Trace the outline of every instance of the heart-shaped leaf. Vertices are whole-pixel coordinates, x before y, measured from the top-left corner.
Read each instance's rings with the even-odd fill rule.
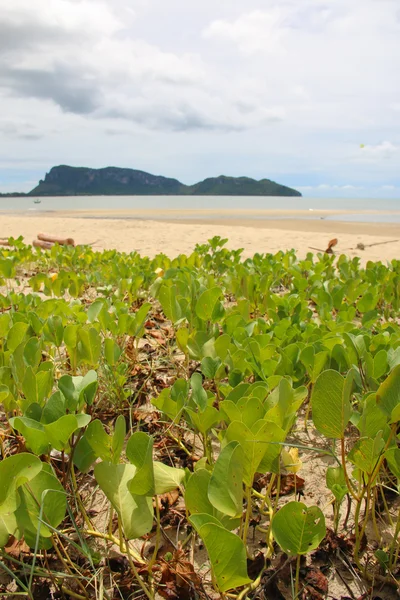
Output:
[[[126,455],[128,459],[136,468],[136,473],[128,485],[129,489],[132,494],[145,495],[153,496],[155,490],[154,479],[153,456],[152,457],[153,447],[153,439],[144,432],[137,431],[129,438],[126,449]]]
[[[291,555],[305,554],[317,548],[326,534],[325,520],[322,512],[320,508],[316,506],[307,507],[305,504],[294,501],[285,505],[277,512],[272,521],[272,532],[275,539],[283,551]]]
[[[218,520],[207,514],[197,514],[191,516],[189,519],[204,542],[210,559],[213,572],[216,582],[220,591],[223,592],[246,584],[250,581],[247,574],[247,559],[246,550],[243,541],[236,535],[224,528]]]
[[[332,370],[328,370],[321,373],[314,386],[311,399],[313,420],[315,425],[319,432],[330,438],[339,439],[343,437],[351,415],[351,406],[350,399],[353,380],[353,371],[350,370],[345,380],[337,371]]]
[[[232,517],[238,517],[242,512],[243,508],[243,488],[244,454],[243,449],[237,441],[232,441],[226,446],[222,450],[215,464],[209,484],[208,493],[208,497],[211,503],[215,508],[223,513]]]
[[[129,539],[136,539],[146,534],[151,530],[153,523],[153,513],[152,498],[144,496],[134,495],[129,491],[128,484],[133,478],[136,472],[136,466],[129,464],[120,464],[116,465],[108,462],[102,462],[95,465],[94,472],[96,480],[119,515],[124,534]]]

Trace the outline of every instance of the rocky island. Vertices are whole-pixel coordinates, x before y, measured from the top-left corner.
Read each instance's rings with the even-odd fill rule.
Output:
[[[88,195],[198,195],[239,196],[301,196],[300,192],[289,187],[278,184],[268,179],[256,180],[246,177],[232,177],[222,176],[210,178],[190,186],[185,185],[176,179],[153,175],[143,171],[125,168],[109,167],[98,169],[62,165],[53,167],[45,176],[44,180],[40,180],[38,185],[27,194],[20,194],[31,196],[65,196]]]

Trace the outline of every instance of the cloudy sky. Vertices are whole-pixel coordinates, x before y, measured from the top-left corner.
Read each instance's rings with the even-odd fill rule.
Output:
[[[400,0],[0,0],[0,191],[28,191],[55,164],[97,167],[124,166],[179,178],[187,184],[218,174],[267,177],[298,188],[307,196],[370,197],[400,198]]]

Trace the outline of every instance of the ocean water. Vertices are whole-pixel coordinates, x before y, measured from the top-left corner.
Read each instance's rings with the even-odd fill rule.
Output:
[[[12,212],[21,211],[27,214],[58,211],[75,211],[84,210],[125,211],[157,210],[164,212],[159,218],[165,217],[165,211],[186,211],[182,215],[174,214],[173,218],[191,219],[196,218],[207,218],[207,211],[210,211],[210,217],[215,219],[227,217],[226,211],[241,211],[241,215],[233,213],[228,218],[266,218],[253,211],[274,210],[284,211],[297,210],[309,211],[304,215],[294,218],[319,219],[320,216],[313,215],[313,211],[320,210],[346,211],[346,213],[325,216],[327,220],[378,222],[400,222],[400,199],[323,199],[299,197],[258,197],[192,196],[73,196],[71,197],[41,197],[41,204],[34,204],[33,198],[0,198],[0,211]],[[206,212],[188,214],[188,210]],[[369,213],[363,214],[363,211],[377,211],[373,214]],[[154,220],[158,216],[153,214],[150,218]],[[283,218],[281,216],[269,217],[267,218]],[[247,216],[243,211],[250,211]],[[134,219],[134,215],[126,216]]]

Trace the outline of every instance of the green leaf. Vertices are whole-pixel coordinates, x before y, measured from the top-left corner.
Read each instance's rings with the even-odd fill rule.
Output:
[[[49,424],[44,425],[44,430],[48,440],[52,447],[53,448],[59,451],[67,450],[69,441],[73,433],[79,429],[88,425],[91,419],[90,415],[83,415],[85,414],[75,415],[69,414],[63,416],[56,421]]]
[[[21,453],[3,459],[0,463],[0,547],[6,545],[10,535],[15,535],[17,528],[17,522],[15,513],[21,501],[18,490],[21,486],[35,478],[42,469],[43,465],[39,458],[31,454],[25,453]]]
[[[5,312],[5,314],[0,315],[0,339],[2,339],[6,337],[8,332],[10,328],[10,323],[11,319],[9,314]]]
[[[207,394],[202,385],[202,377],[200,373],[193,373],[190,381],[192,390],[192,399],[197,406],[199,407],[200,411],[204,411],[207,406]]]
[[[222,450],[214,466],[208,489],[208,497],[212,505],[221,512],[232,517],[237,517],[241,515],[243,508],[243,491],[244,453],[240,443],[233,441],[226,446]]]
[[[59,390],[51,396],[44,406],[41,421],[44,424],[52,423],[61,417],[66,414],[66,404],[65,399],[63,395]]]
[[[74,464],[81,472],[86,473],[95,461],[97,457],[96,455],[84,434],[80,439],[78,443],[75,448],[73,459]]]
[[[165,316],[174,324],[178,322],[182,317],[182,310],[178,301],[177,296],[177,291],[176,286],[170,287],[166,285],[162,285],[159,291],[158,298],[160,302],[164,312]]]
[[[129,335],[136,337],[142,337],[144,329],[144,325],[147,319],[147,316],[152,305],[148,302],[143,304],[140,308],[135,314],[133,321],[129,328]]]
[[[363,438],[357,441],[351,450],[348,455],[348,460],[361,470],[371,476],[377,462],[381,455],[385,445],[385,443],[382,437],[382,432],[380,432],[373,438]]]
[[[78,341],[78,332],[79,326],[75,324],[70,324],[72,325],[67,325],[64,331],[64,341],[69,351],[70,350],[75,349],[77,345]]]
[[[195,310],[196,314],[201,320],[206,321],[211,321],[212,319],[213,313],[219,300],[223,295],[222,290],[216,286],[212,288],[204,291],[200,296],[196,304]]]
[[[98,317],[104,305],[104,300],[96,300],[96,301],[92,303],[89,307],[87,312],[88,318],[88,323],[92,323],[97,320]]]
[[[397,479],[400,480],[400,448],[395,447],[388,449],[385,453],[385,457],[389,466],[390,471],[394,474]]]
[[[176,341],[179,348],[182,352],[186,354],[187,352],[187,347],[189,336],[189,329],[184,327],[182,327],[176,331]]]
[[[83,327],[78,330],[78,342],[77,344],[78,358],[81,362],[93,367],[97,367],[101,353],[101,337],[97,330],[93,327]]]
[[[211,473],[202,467],[191,474],[186,484],[185,491],[185,504],[188,511],[193,514],[198,513],[204,513],[216,516],[216,510],[209,500],[208,490],[211,477]]]
[[[77,445],[73,459],[79,461],[76,463],[82,470],[86,470],[83,466],[79,466],[81,463],[81,453],[83,450],[85,455],[89,453],[85,443],[86,441],[92,451],[93,455],[92,463],[97,458],[101,458],[101,460],[116,463],[119,459],[119,454],[115,461],[114,458],[112,448],[112,437],[107,434],[101,421],[97,419],[89,424],[83,436]],[[87,455],[85,459],[89,459]]]
[[[4,385],[0,385],[0,404],[5,400],[8,398],[10,392],[8,386]]]
[[[50,450],[50,444],[44,428],[44,425],[34,420],[27,417],[14,417],[9,420],[10,426],[20,432],[25,439],[27,446],[34,454],[38,455],[47,454]]]
[[[154,470],[155,490],[155,494],[161,494],[169,492],[180,486],[185,477],[185,471],[182,469],[174,468],[157,461],[154,461],[153,466]]]
[[[241,420],[251,429],[254,424],[265,416],[265,409],[261,401],[257,397],[253,396],[249,398],[244,398],[239,401],[236,407],[241,415]]]
[[[41,344],[37,337],[31,337],[27,342],[24,347],[23,356],[26,364],[36,370],[41,362],[42,357],[42,353]]]
[[[126,449],[126,455],[128,459],[137,469],[135,475],[129,483],[128,487],[132,494],[145,495],[153,496],[155,490],[154,473],[152,452],[153,450],[153,439],[144,432],[138,431],[131,435],[128,441]]]
[[[197,412],[190,408],[189,407],[185,408],[185,411],[190,418],[190,420],[195,429],[204,435],[206,435],[209,430],[218,423],[221,419],[219,412],[215,407],[211,406],[207,406],[203,412]]]
[[[74,411],[83,407],[84,404],[91,405],[93,401],[98,388],[97,375],[96,371],[90,370],[84,377],[80,376],[75,376],[65,375],[61,377],[58,383],[58,387],[66,399],[67,403],[67,407],[69,411]]]
[[[114,339],[110,338],[106,338],[104,344],[104,354],[107,364],[112,367],[117,363],[121,355],[121,349],[115,341]]]
[[[221,365],[221,361],[218,359],[214,359],[208,356],[201,361],[201,368],[202,372],[206,378],[210,379],[214,379],[218,370],[219,366]]]
[[[10,351],[14,352],[18,346],[22,343],[26,335],[29,328],[29,324],[22,322],[16,322],[11,328],[8,333],[7,338],[7,346]]]
[[[326,534],[325,521],[324,516],[320,508],[316,506],[307,507],[305,504],[293,501],[285,505],[277,512],[272,521],[272,532],[275,539],[283,551],[291,555],[305,554],[317,548]]]
[[[54,343],[56,347],[60,347],[63,341],[64,333],[64,328],[62,320],[60,316],[56,315],[49,317],[43,329],[45,339],[46,339]]]
[[[19,489],[20,503],[15,513],[18,526],[19,538],[23,535],[25,540],[30,547],[35,547],[37,534],[39,530],[39,548],[49,549],[53,546],[50,538],[53,532],[47,524],[55,528],[64,520],[66,509],[66,493],[61,484],[54,475],[50,466],[44,463],[42,469],[30,482]]]
[[[206,548],[211,562],[213,574],[219,589],[222,592],[244,585],[250,582],[247,573],[247,559],[246,550],[243,542],[238,536],[223,528],[221,524],[214,518],[207,514],[197,514],[191,516],[189,519],[204,542]]]
[[[349,493],[343,469],[340,465],[339,467],[328,467],[326,473],[326,483],[328,488],[334,495],[337,503],[340,504],[343,500],[345,496]]]
[[[0,463],[0,514],[11,513],[15,511],[19,502],[16,492],[18,487],[31,480],[42,470],[42,463],[38,457],[28,453],[20,453],[3,459]]]
[[[225,439],[227,442],[236,441],[240,443],[244,452],[244,471],[243,480],[250,487],[253,483],[255,473],[259,471],[264,472],[269,471],[278,472],[279,466],[279,457],[281,450],[281,443],[285,437],[285,433],[274,423],[267,421],[259,420],[251,430],[242,422],[235,421],[230,424],[226,432]]]
[[[50,371],[40,371],[35,374],[31,366],[29,366],[26,370],[23,382],[22,387],[26,400],[21,403],[24,409],[32,403],[36,403],[42,406],[45,399],[51,392],[53,381],[53,373]]]
[[[327,437],[339,439],[344,436],[344,432],[350,419],[351,413],[351,407],[350,398],[353,379],[353,371],[350,370],[345,380],[337,371],[329,370],[325,370],[318,378],[314,386],[311,397],[313,421],[318,431]]]
[[[114,428],[114,433],[112,439],[112,448],[113,462],[118,462],[122,451],[126,434],[126,424],[125,419],[123,415],[119,415],[116,420]]]
[[[132,495],[128,488],[128,484],[136,474],[136,467],[131,464],[120,464],[116,465],[108,462],[102,462],[95,465],[94,472],[96,480],[118,514],[124,534],[129,539],[136,539],[146,534],[151,530],[153,523],[153,513],[152,498],[144,496]]]
[[[386,379],[379,387],[376,393],[376,400],[378,404],[387,415],[391,416],[393,411],[400,404],[400,364],[394,368]]]
[[[387,416],[380,406],[376,401],[376,394],[371,394],[365,398],[363,404],[364,404],[361,417],[357,425],[360,432],[361,437],[365,437],[374,438],[379,431],[384,431],[388,428],[387,424],[388,420]]]
[[[208,496],[209,483],[211,478],[211,473],[204,468],[198,468],[189,478],[186,484],[185,493],[185,504],[188,510],[191,514],[204,513],[211,515],[216,518],[226,529],[231,530],[237,528],[240,524],[240,518],[232,518],[218,511],[211,503]],[[198,465],[200,461],[196,464]]]

